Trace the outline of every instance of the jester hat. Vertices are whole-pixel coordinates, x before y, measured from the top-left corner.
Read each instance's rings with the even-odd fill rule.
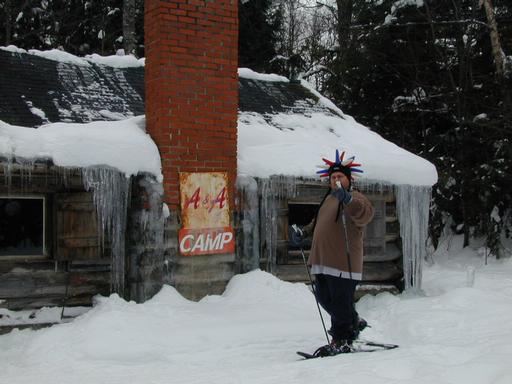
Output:
[[[321,168],[321,170],[316,172],[321,177],[325,177],[329,176],[334,172],[338,171],[344,173],[348,177],[351,182],[354,180],[354,177],[359,177],[363,171],[357,167],[361,167],[361,164],[355,162],[355,156],[349,157],[351,158],[344,159],[345,151],[342,152],[340,157],[339,151],[336,148],[335,156],[335,160],[333,161],[323,158],[322,159],[325,164],[317,167]]]

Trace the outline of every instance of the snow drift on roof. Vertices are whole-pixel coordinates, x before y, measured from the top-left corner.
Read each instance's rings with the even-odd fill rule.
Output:
[[[243,78],[263,81],[276,82],[288,82],[290,81],[286,77],[275,74],[264,74],[256,72],[248,68],[238,68],[238,76]]]
[[[158,148],[149,135],[144,132],[145,120],[143,116],[133,118],[120,121],[98,121],[85,124],[67,123],[56,123],[44,125],[36,129],[9,125],[0,120],[0,157],[11,159],[22,160],[51,159],[55,165],[65,167],[75,167],[106,166],[115,168],[124,173],[127,177],[145,172],[155,175],[160,182],[163,178],[161,172],[161,163]]]
[[[120,68],[137,67],[144,66],[145,60],[136,58],[132,55],[119,55],[101,56],[97,54],[87,55],[84,57],[79,57],[69,53],[56,49],[42,51],[34,49],[26,50],[17,47],[13,45],[10,45],[6,47],[0,47],[3,50],[15,53],[26,53],[55,61],[84,66],[89,66],[92,64],[96,64]]]
[[[310,178],[316,177],[317,165],[323,164],[322,157],[333,159],[336,149],[347,152],[348,156],[356,155],[356,161],[362,163],[364,180],[401,185],[422,185],[431,186],[437,182],[437,172],[433,164],[424,159],[409,152],[388,141],[357,122],[349,116],[342,117],[320,113],[312,113],[308,115],[282,113],[262,115],[250,112],[240,112],[238,118],[238,173],[259,177],[268,177],[272,175],[292,175]]]
[[[391,143],[345,114],[335,105],[316,91],[304,80],[300,83],[318,98],[317,105],[326,108],[336,115],[322,112],[320,108],[299,112],[285,112],[261,115],[255,112],[238,112],[238,173],[261,177],[267,177],[274,174],[316,177],[316,166],[322,164],[321,157],[332,158],[336,149],[345,150],[349,156],[355,155],[357,160],[362,163],[366,180],[395,184],[414,185],[434,185],[437,181],[437,173],[433,164]],[[13,137],[0,136],[0,155],[7,153],[17,157],[28,157],[41,156],[52,157],[56,165],[83,166],[106,164],[119,169],[129,175],[145,171],[161,176],[161,167],[157,147],[146,134],[148,157],[136,156],[142,152],[129,145],[118,149],[117,142],[122,143],[127,138],[119,127],[127,125],[126,131],[134,131],[129,128],[145,122],[140,117],[115,123],[99,122],[88,124],[50,124],[42,127],[36,132],[20,127],[20,132],[32,132],[26,136],[43,140],[47,137],[51,140],[46,142],[28,139],[26,145],[18,141],[19,134],[14,134],[13,126],[0,122],[0,131],[10,131]],[[144,59],[138,60],[131,56],[106,56],[92,55],[81,58],[55,49],[48,51],[29,50],[28,53],[54,60],[82,65],[99,64],[117,67],[144,66]],[[264,82],[277,82],[290,83],[287,78],[273,74],[261,74],[246,68],[238,68],[238,75],[243,78]],[[27,52],[14,46],[0,48],[13,52]],[[82,145],[75,145],[82,140],[92,147],[84,151]],[[68,140],[71,144],[66,147],[60,140]],[[16,146],[11,149],[9,141],[16,142]],[[65,132],[61,139],[56,131]],[[143,132],[138,127],[139,137]],[[91,149],[97,146],[100,150]]]

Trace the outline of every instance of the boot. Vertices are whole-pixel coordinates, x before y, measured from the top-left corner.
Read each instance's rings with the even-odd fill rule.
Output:
[[[356,324],[356,327],[360,333],[362,331],[367,327],[369,327],[369,326],[366,320],[358,316]]]
[[[345,339],[337,340],[333,339],[331,343],[331,345],[337,352],[338,353],[350,353],[353,349],[352,345],[353,341],[349,339]]]

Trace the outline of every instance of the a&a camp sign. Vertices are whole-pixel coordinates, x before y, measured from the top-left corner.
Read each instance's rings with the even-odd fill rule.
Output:
[[[219,172],[191,173],[181,172],[180,177],[180,201],[183,227],[179,232],[179,243],[180,253],[187,256],[226,253],[234,253],[234,232],[230,225],[230,214],[228,192],[227,172]]]

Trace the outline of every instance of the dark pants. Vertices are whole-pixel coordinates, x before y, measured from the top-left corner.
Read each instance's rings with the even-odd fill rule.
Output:
[[[354,294],[358,282],[359,281],[321,274],[315,275],[315,292],[317,299],[320,304],[331,316],[331,328],[329,332],[333,337],[333,340],[351,340],[358,336],[355,325],[357,322],[358,316],[354,306]]]

